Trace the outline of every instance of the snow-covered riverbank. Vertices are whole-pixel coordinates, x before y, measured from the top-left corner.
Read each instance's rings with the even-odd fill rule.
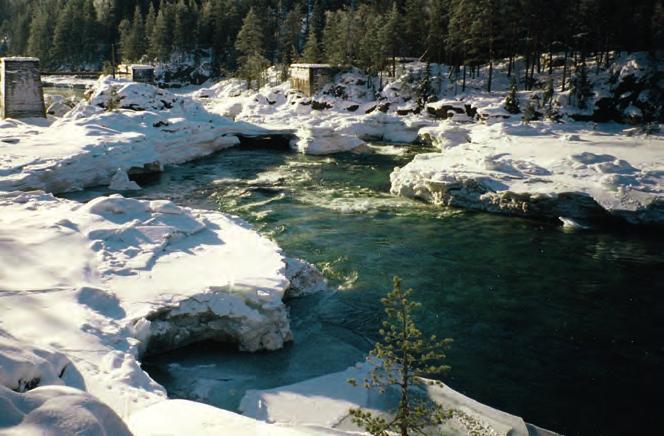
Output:
[[[421,154],[405,167],[395,169],[391,176],[392,193],[425,200],[437,204],[468,208],[504,214],[548,219],[565,218],[586,223],[615,219],[635,224],[660,224],[664,222],[664,135],[644,135],[628,136],[624,126],[613,124],[594,125],[583,123],[560,124],[547,122],[537,122],[526,125],[516,122],[499,122],[491,124],[464,124],[447,121],[437,127],[425,130],[426,139],[441,147],[441,152]]]
[[[376,83],[356,70],[338,75],[336,81],[309,98],[284,83],[249,92],[238,79],[225,80],[191,94],[211,111],[231,118],[277,129],[294,128],[297,134],[291,145],[300,152],[318,154],[349,151],[372,152],[365,144],[371,141],[402,143],[427,142],[441,149],[440,153],[419,155],[412,163],[392,174],[392,192],[441,204],[512,215],[587,222],[612,220],[637,224],[659,224],[664,222],[664,133],[659,125],[653,124],[646,129],[613,122],[603,124],[577,119],[614,119],[637,120],[650,110],[650,116],[661,117],[662,107],[661,95],[647,87],[664,69],[660,61],[655,67],[644,53],[619,57],[611,67],[594,75],[594,94],[588,97],[585,110],[573,105],[569,90],[555,95],[550,109],[556,111],[558,120],[531,120],[529,124],[522,123],[523,114],[511,114],[503,107],[510,80],[500,65],[495,72],[493,93],[482,90],[484,78],[467,78],[467,92],[454,95],[458,84],[446,76],[446,66],[429,65],[431,86],[437,90],[430,102],[418,106],[416,101],[426,65],[416,62],[402,66],[402,73],[378,92]],[[543,90],[518,92],[522,109],[533,103],[533,117],[540,117],[548,109],[540,105]],[[541,83],[560,80],[559,75],[542,73],[536,79]]]
[[[237,344],[248,351],[278,349],[291,338],[287,312],[282,300],[289,293],[296,295],[319,290],[323,287],[322,276],[304,262],[286,259],[276,244],[258,235],[239,219],[221,214],[183,209],[167,201],[140,201],[119,197],[101,197],[86,204],[57,199],[45,193],[4,193],[0,199],[2,214],[0,263],[2,318],[0,325],[0,381],[3,399],[15,405],[17,413],[0,414],[0,427],[20,425],[13,430],[20,431],[31,424],[51,431],[52,422],[30,415],[42,403],[29,399],[40,391],[16,394],[43,385],[65,385],[89,392],[124,418],[150,404],[166,399],[166,392],[139,367],[142,353],[171,349],[196,341],[211,339]],[[71,398],[86,399],[83,394],[77,393]],[[52,396],[57,397],[63,393],[55,389]],[[53,399],[52,407],[63,405]]]
[[[38,189],[50,192],[66,192],[98,185],[108,185],[119,170],[118,181],[128,171],[140,171],[144,169],[160,169],[165,165],[181,163],[205,156],[225,148],[239,144],[239,136],[253,137],[276,133],[248,123],[235,122],[208,112],[198,103],[186,97],[178,96],[150,85],[110,79],[106,76],[96,84],[89,101],[82,102],[62,118],[55,120],[0,120],[0,191]]]

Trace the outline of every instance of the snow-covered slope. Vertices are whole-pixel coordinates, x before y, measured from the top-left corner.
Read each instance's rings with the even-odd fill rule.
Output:
[[[240,143],[237,135],[254,136],[275,133],[247,123],[235,122],[209,112],[198,103],[187,97],[178,96],[150,85],[102,77],[96,84],[88,101],[82,102],[62,118],[50,123],[43,120],[0,120],[0,191],[40,189],[50,192],[65,192],[96,185],[108,185],[117,171],[141,170],[145,167],[160,168],[164,165],[182,163]]]
[[[98,198],[86,204],[54,198],[49,194],[37,193],[5,193],[0,196],[0,312],[0,384],[19,393],[30,391],[21,397],[3,389],[0,401],[12,403],[22,412],[0,413],[0,428],[28,424],[34,415],[28,413],[53,395],[29,390],[39,386],[64,384],[91,393],[122,417],[166,398],[166,392],[139,367],[139,360],[142,353],[170,349],[195,341],[214,339],[236,344],[249,351],[280,348],[291,336],[287,312],[282,300],[291,287],[301,283],[306,289],[292,289],[294,294],[320,289],[322,277],[302,261],[287,262],[277,244],[258,235],[239,219],[218,213],[197,211],[181,208],[168,201],[142,201],[115,196]],[[71,402],[90,404],[89,396],[72,392]]]

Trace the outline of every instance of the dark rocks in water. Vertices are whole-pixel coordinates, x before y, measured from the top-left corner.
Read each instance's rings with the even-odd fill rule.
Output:
[[[326,102],[321,102],[314,100],[311,103],[312,110],[323,110],[332,108],[332,106]]]
[[[403,116],[410,114],[419,114],[421,111],[421,107],[415,107],[417,108],[409,109],[399,109],[396,111],[398,115]]]
[[[464,107],[466,115],[472,118],[476,118],[478,111],[478,109],[474,107],[473,107],[469,104],[465,104]]]
[[[355,104],[354,104],[347,107],[346,110],[350,112],[355,112],[359,107],[359,105]]]
[[[375,108],[381,112],[385,113],[389,110],[390,106],[390,104],[389,102],[385,102],[378,105],[378,106]]]
[[[377,106],[375,105],[373,106],[372,106],[364,112],[366,113],[364,114],[367,114],[372,113],[375,109],[376,111]]]
[[[431,115],[436,119],[445,119],[450,118],[449,111],[459,114],[462,114],[467,112],[466,106],[471,106],[465,104],[463,108],[454,106],[447,104],[438,107],[426,106],[427,113]],[[477,111],[475,108],[475,115]]]

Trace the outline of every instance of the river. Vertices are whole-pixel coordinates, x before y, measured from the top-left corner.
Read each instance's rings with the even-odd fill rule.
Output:
[[[245,390],[275,387],[346,368],[360,360],[371,347],[382,315],[379,299],[390,289],[392,275],[399,275],[422,304],[418,317],[421,328],[428,334],[455,338],[447,359],[453,370],[443,380],[457,390],[481,402],[523,417],[528,422],[570,435],[606,435],[649,434],[657,427],[664,381],[664,237],[653,232],[633,229],[567,230],[554,225],[521,219],[437,207],[389,195],[389,175],[394,166],[404,166],[420,148],[382,146],[372,155],[305,156],[266,148],[234,148],[199,161],[172,168],[144,184],[145,189],[136,195],[142,198],[169,198],[181,205],[223,211],[241,216],[263,234],[276,240],[289,255],[301,257],[317,265],[330,281],[331,292],[290,301],[294,342],[281,351],[255,354],[240,353],[228,347],[206,342],[147,359],[143,367],[175,397],[195,399],[235,411]],[[78,197],[98,195],[102,191],[88,191]]]

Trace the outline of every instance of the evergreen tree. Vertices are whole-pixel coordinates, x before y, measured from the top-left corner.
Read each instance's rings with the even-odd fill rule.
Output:
[[[60,65],[65,64],[71,64],[73,60],[73,54],[76,50],[71,47],[72,39],[72,35],[74,32],[75,2],[67,2],[64,8],[60,10],[57,18],[53,35],[53,43],[51,53],[54,62]]]
[[[245,17],[240,31],[237,36],[235,47],[241,55],[240,59],[240,75],[247,80],[247,86],[251,87],[253,81],[257,81],[257,87],[261,86],[261,78],[265,69],[269,66],[269,62],[264,58],[264,51],[263,32],[261,23],[253,8],[251,8]]]
[[[324,6],[322,0],[314,0],[310,18],[309,19],[309,34],[312,30],[315,34],[318,41],[320,41],[322,37],[325,24],[325,11]]]
[[[51,49],[53,41],[54,22],[51,11],[44,8],[36,8],[30,21],[29,30],[29,36],[27,40],[27,54],[40,58],[41,66],[46,66],[51,64],[51,53],[56,51]],[[65,43],[62,39],[62,33],[59,33],[57,42],[60,46]],[[21,53],[13,52],[16,54],[23,54]],[[57,54],[61,54],[59,51]]]
[[[168,5],[162,2],[155,20],[153,29],[149,39],[149,50],[150,56],[162,61],[166,60],[170,55],[172,47],[172,38],[170,14]]]
[[[312,28],[310,32],[303,50],[302,61],[308,63],[317,63],[321,61],[321,53],[316,33]]]
[[[380,37],[385,55],[391,57],[391,74],[394,78],[396,75],[396,56],[400,53],[402,42],[400,30],[401,24],[400,14],[399,13],[397,4],[395,1],[386,17],[384,26],[382,27]]]
[[[587,68],[585,62],[581,62],[577,68],[574,76],[573,76],[571,81],[570,96],[578,108],[583,109],[587,108],[587,98],[592,95],[592,87],[588,77]]]
[[[386,436],[394,432],[404,436],[416,433],[423,434],[425,428],[441,424],[452,415],[439,405],[415,394],[414,388],[431,383],[443,385],[439,382],[426,382],[422,377],[438,376],[448,371],[449,367],[440,363],[446,356],[444,351],[451,345],[452,339],[439,340],[434,335],[427,339],[417,327],[412,314],[421,304],[411,301],[412,289],[402,291],[400,278],[394,277],[394,289],[381,300],[387,316],[380,330],[381,339],[370,353],[368,361],[374,365],[363,385],[367,388],[377,387],[382,393],[391,388],[399,389],[400,401],[397,409],[390,420],[361,409],[351,409],[350,413],[354,422],[373,435]],[[356,380],[348,380],[350,384],[357,385]]]
[[[519,99],[517,89],[517,85],[516,78],[512,77],[510,85],[510,91],[507,97],[506,96],[504,107],[506,111],[512,114],[517,114],[521,112],[520,109]]]
[[[430,0],[427,8],[428,14],[426,23],[427,27],[426,52],[427,54],[426,58],[431,62],[442,63],[445,59],[445,35],[448,29],[447,14],[447,5],[446,0]]]
[[[338,11],[334,12],[328,12],[326,16],[326,23],[323,32],[323,47],[326,60],[330,63],[336,65],[341,65],[345,64],[347,60],[346,41],[344,34],[345,31],[342,17],[343,13],[342,11]]]
[[[405,0],[403,13],[398,15],[402,16],[399,31],[402,35],[405,47],[404,48],[405,54],[414,57],[420,58],[424,53],[424,38],[422,38],[423,28],[424,0]],[[394,55],[400,55],[403,53],[394,53]]]
[[[121,21],[118,27],[118,32],[120,39],[120,47],[122,60],[130,63],[139,61],[148,51],[148,41],[146,37],[146,27],[139,6],[135,7],[133,17],[131,21],[125,19]]]
[[[119,42],[120,48],[120,54],[122,61],[130,62],[133,61],[133,54],[134,56],[132,45],[132,28],[130,21],[124,18],[120,23],[118,27]]]
[[[157,15],[155,11],[154,5],[151,1],[145,19],[145,53],[150,57],[154,57],[154,53],[152,52],[151,43],[152,37],[156,23],[156,17]]]
[[[195,2],[190,3],[183,0],[179,0],[174,7],[173,12],[173,46],[174,50],[180,53],[184,53],[194,48],[194,42],[198,39],[195,33],[196,29],[196,13]]]

